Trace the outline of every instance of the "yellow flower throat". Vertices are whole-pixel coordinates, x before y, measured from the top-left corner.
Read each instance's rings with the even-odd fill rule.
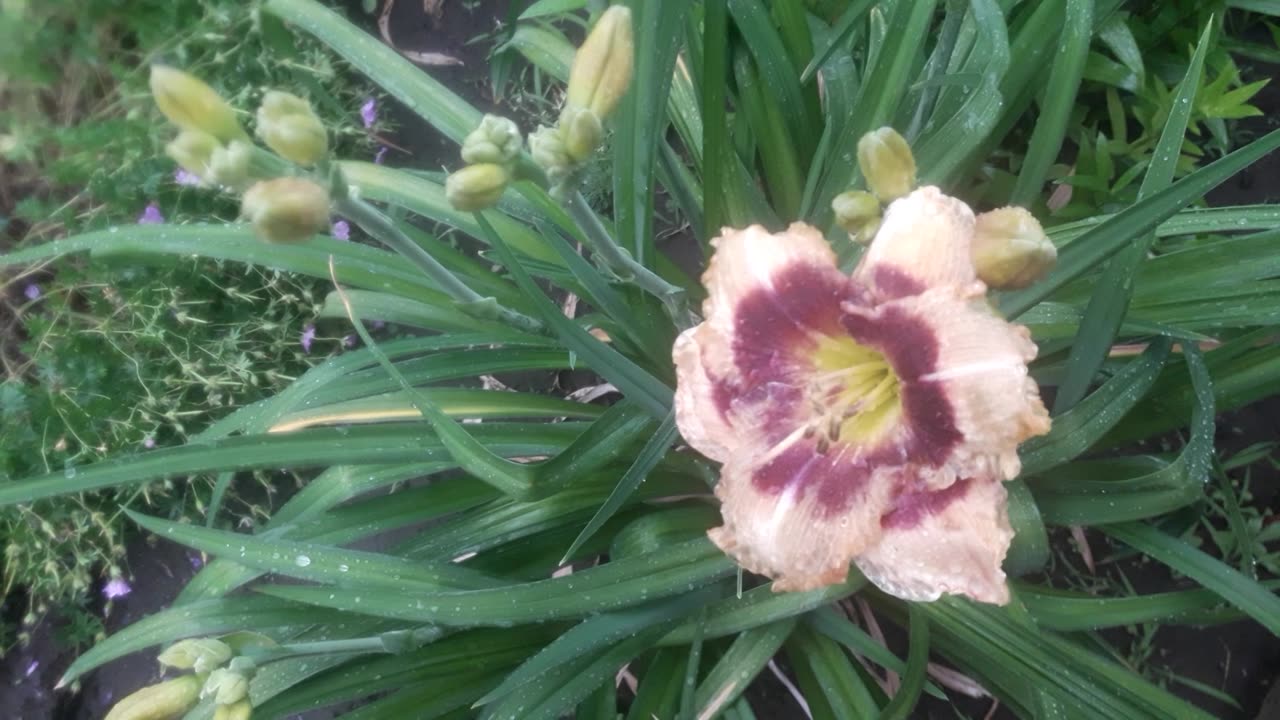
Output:
[[[818,436],[818,450],[824,452],[832,443],[863,445],[874,443],[893,427],[900,418],[902,410],[899,380],[887,358],[879,351],[860,344],[850,337],[821,336],[812,355],[813,371],[808,389],[808,397],[815,413],[806,434]]]

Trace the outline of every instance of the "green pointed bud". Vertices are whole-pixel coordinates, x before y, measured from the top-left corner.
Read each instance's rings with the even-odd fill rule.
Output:
[[[256,674],[257,668],[257,664],[252,658],[245,656],[237,656],[231,660],[227,668],[232,671],[240,674],[248,678],[252,678]]]
[[[634,47],[631,12],[625,5],[614,5],[604,12],[575,55],[571,68],[567,96],[567,104],[593,110],[599,119],[606,119],[614,110],[630,84],[634,61]]]
[[[471,165],[449,175],[446,181],[446,197],[454,208],[461,211],[477,211],[486,209],[496,205],[505,190],[510,178],[508,171],[502,165],[486,164]]]
[[[237,120],[235,110],[215,91],[208,85],[194,76],[174,68],[162,65],[151,66],[150,83],[152,95],[159,109],[173,123],[183,129],[204,132],[224,142],[248,137]]]
[[[241,191],[251,180],[250,169],[254,147],[247,142],[236,140],[218,148],[212,154],[207,175],[202,178],[213,184]]]
[[[249,681],[244,675],[225,668],[218,668],[211,673],[205,683],[201,693],[202,697],[213,697],[216,704],[221,705],[229,705],[239,702],[247,697],[249,689]]]
[[[1057,251],[1040,224],[1026,209],[1019,207],[1006,207],[977,215],[971,254],[978,277],[991,288],[1004,290],[1026,288],[1045,276],[1057,261]]]
[[[311,181],[292,177],[286,177],[257,182],[244,194],[241,207],[241,214],[250,221],[259,237],[270,242],[288,243],[305,241],[329,227],[329,196],[323,188]]]
[[[836,223],[857,242],[868,245],[880,226],[882,216],[880,202],[870,193],[862,191],[847,191],[833,198],[832,205]]]
[[[559,127],[540,126],[537,130],[530,134],[529,139],[530,153],[535,163],[546,172],[553,182],[557,182],[566,178],[573,160],[569,157]]]
[[[214,714],[214,720],[250,720],[252,713],[252,705],[247,698],[229,705],[218,705]]]
[[[865,135],[858,141],[857,152],[859,166],[871,192],[885,204],[908,194],[916,187],[916,168],[914,158],[907,141],[895,129],[884,127]]]
[[[603,140],[604,132],[599,116],[592,110],[569,105],[565,107],[560,116],[559,127],[565,150],[572,161],[579,163],[584,162],[599,146]]]
[[[477,128],[467,135],[461,146],[461,155],[464,162],[470,165],[489,163],[510,166],[515,162],[521,150],[523,142],[519,129],[513,121],[503,117],[492,115],[485,115]]]
[[[157,657],[160,665],[180,670],[193,670],[198,674],[205,674],[226,663],[231,659],[233,653],[230,647],[217,639],[209,638],[183,640],[167,648]]]
[[[198,702],[201,684],[195,675],[185,675],[178,678],[145,687],[127,696],[114,705],[103,720],[174,720],[183,716]]]
[[[286,159],[305,166],[312,166],[328,153],[327,133],[323,124],[313,111],[309,103],[304,99],[286,92],[273,90],[265,94],[257,113],[257,134],[267,146]]]
[[[209,173],[209,167],[212,156],[221,146],[219,140],[210,134],[196,130],[184,130],[172,141],[166,145],[165,152],[178,166],[203,180]]]

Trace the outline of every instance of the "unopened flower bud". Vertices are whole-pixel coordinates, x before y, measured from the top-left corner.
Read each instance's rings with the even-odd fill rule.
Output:
[[[270,242],[298,242],[306,240],[329,227],[329,199],[325,189],[310,181],[292,177],[286,177],[258,182],[248,189],[242,200],[241,212],[252,224],[258,236]]]
[[[575,162],[581,163],[590,157],[603,140],[604,132],[599,115],[590,109],[570,105],[565,107],[560,117],[559,126],[565,150],[570,158]]]
[[[979,278],[992,289],[1017,289],[1029,286],[1044,276],[1056,263],[1057,251],[1040,224],[1026,209],[1019,207],[1006,207],[977,215],[971,254]]]
[[[313,111],[309,103],[304,99],[286,92],[273,90],[266,93],[257,112],[257,133],[267,146],[286,159],[305,166],[313,165],[328,153],[327,133],[323,124]]]
[[[250,181],[250,170],[253,150],[253,146],[244,141],[236,140],[216,149],[211,156],[207,175],[201,178],[212,184],[240,190]]]
[[[190,173],[202,179],[209,174],[209,168],[212,156],[221,146],[219,140],[210,134],[197,130],[184,130],[172,141],[165,146],[165,153],[180,167]]]
[[[490,163],[509,166],[514,163],[520,152],[522,145],[522,138],[518,128],[514,122],[506,118],[493,115],[485,115],[476,129],[466,136],[461,147],[461,154],[463,161],[470,165]]]
[[[198,674],[205,674],[226,663],[231,659],[233,653],[229,646],[215,638],[185,639],[167,648],[157,658],[161,665],[180,670],[193,670]]]
[[[862,191],[847,191],[833,198],[832,205],[836,223],[859,243],[868,244],[873,238],[880,225],[882,216],[880,203],[872,194]]]
[[[631,12],[625,5],[614,5],[604,12],[575,55],[570,72],[567,99],[569,105],[591,109],[599,119],[608,118],[631,83],[634,60],[634,47]]]
[[[229,705],[218,705],[214,714],[214,720],[250,720],[252,712],[252,705],[247,698]]]
[[[155,65],[151,67],[150,84],[153,97],[159,109],[174,124],[185,130],[196,130],[204,132],[224,142],[234,139],[242,139],[247,136],[238,121],[234,110],[221,96],[208,85],[194,76],[174,68],[162,65]]]
[[[869,188],[882,202],[886,203],[910,193],[916,186],[916,168],[914,158],[907,142],[898,132],[888,126],[864,135],[858,142],[857,151],[859,166]]]
[[[193,675],[187,675],[174,679],[145,687],[127,696],[114,705],[103,720],[172,720],[185,714],[196,704],[199,698],[201,685],[199,679]]]
[[[537,130],[530,134],[529,139],[530,153],[535,163],[544,170],[553,182],[559,182],[567,175],[572,163],[558,127],[540,126]]]
[[[249,689],[249,681],[245,676],[237,672],[224,668],[220,668],[213,671],[205,682],[201,695],[205,697],[212,696],[217,705],[229,705],[237,703],[247,697]]]
[[[509,172],[501,165],[488,163],[471,165],[449,175],[446,181],[446,197],[454,208],[461,211],[477,211],[489,208],[497,204],[509,181]]]

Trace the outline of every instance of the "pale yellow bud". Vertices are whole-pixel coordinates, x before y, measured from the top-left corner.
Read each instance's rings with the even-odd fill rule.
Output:
[[[159,109],[174,124],[185,130],[196,130],[204,132],[224,142],[234,139],[247,137],[236,117],[235,111],[220,95],[204,82],[185,72],[163,65],[155,65],[151,67],[150,84],[153,97]]]
[[[573,162],[583,163],[599,146],[605,134],[599,116],[592,110],[569,105],[565,107],[561,114],[559,122],[560,132],[566,152]]]
[[[571,69],[567,94],[567,104],[593,110],[599,119],[607,118],[614,110],[630,84],[634,61],[634,47],[631,12],[625,5],[614,5],[604,12],[575,55]]]
[[[252,706],[249,700],[245,698],[234,704],[217,706],[214,715],[214,720],[250,720],[252,712]]]
[[[490,163],[510,166],[514,163],[520,152],[522,145],[522,137],[516,124],[509,119],[493,115],[485,115],[477,128],[464,139],[461,148],[462,159],[469,165]]]
[[[510,178],[508,171],[503,166],[495,164],[480,164],[469,166],[449,175],[446,181],[446,197],[454,208],[461,211],[477,211],[489,208],[497,204],[503,193]]]
[[[317,184],[300,178],[286,177],[258,182],[248,189],[242,200],[241,212],[252,224],[259,237],[270,242],[302,242],[329,227],[329,200],[327,192]]]
[[[1005,207],[976,216],[975,231],[971,252],[973,261],[979,278],[990,287],[996,289],[1017,289],[1029,286],[1044,276],[1056,263],[1057,251],[1037,220],[1022,207]]]
[[[212,184],[240,190],[249,183],[253,146],[246,142],[237,140],[218,148],[213,152],[209,165],[207,177],[202,178]]]
[[[862,191],[847,191],[833,198],[832,207],[837,224],[859,243],[868,244],[873,238],[880,225],[882,216],[880,202],[872,194]]]
[[[186,714],[198,702],[201,684],[195,675],[186,675],[167,681],[145,687],[127,696],[114,705],[103,720],[174,720]]]
[[[221,146],[219,140],[210,134],[197,130],[184,130],[172,141],[166,145],[165,152],[178,166],[200,178],[204,179],[209,173],[209,168],[212,156]]]
[[[267,146],[286,159],[305,166],[313,165],[328,153],[327,133],[323,124],[315,114],[307,101],[290,93],[272,90],[266,93],[257,113],[257,134]]]
[[[886,203],[910,193],[916,186],[916,168],[914,158],[907,142],[897,131],[887,126],[865,135],[860,139],[857,148],[859,166],[869,188],[882,202]]]
[[[537,130],[530,134],[529,139],[530,153],[535,163],[545,171],[554,181],[558,177],[563,178],[572,164],[558,127],[540,126]]]
[[[247,697],[249,689],[249,681],[245,676],[237,672],[224,668],[219,668],[212,672],[205,683],[201,695],[206,696],[212,696],[218,705],[229,705],[237,703]]]
[[[167,648],[157,658],[161,665],[181,670],[193,670],[199,674],[205,674],[226,663],[231,659],[233,653],[230,647],[217,639],[209,638],[183,640]]]

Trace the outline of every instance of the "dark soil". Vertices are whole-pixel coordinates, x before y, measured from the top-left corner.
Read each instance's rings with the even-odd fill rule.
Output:
[[[1169,689],[1226,720],[1280,719],[1280,694],[1264,699],[1280,671],[1280,641],[1251,621],[1203,629],[1167,625],[1157,633],[1155,662],[1173,672],[1234,697],[1241,708],[1236,708],[1179,685]],[[78,693],[51,690],[78,650],[61,646],[56,638],[61,618],[51,617],[33,629],[31,643],[0,658],[0,715],[18,720],[98,720],[117,699],[159,678],[153,649],[122,658],[90,674]],[[490,93],[486,59],[489,43],[467,44],[507,17],[508,0],[485,0],[468,9],[467,4],[444,1],[436,18],[424,13],[424,2],[400,0],[390,19],[394,43],[403,50],[442,53],[462,60],[462,66],[433,66],[427,71],[482,110],[503,112]],[[168,605],[195,571],[197,559],[185,549],[154,539],[136,538],[130,545],[128,561],[132,593],[100,607],[108,634]],[[456,164],[456,146],[393,100],[386,100],[379,111],[399,128],[389,140],[388,164],[428,169]],[[1273,154],[1209,195],[1212,205],[1280,202],[1280,154]],[[1271,401],[1234,413],[1219,423],[1218,449],[1227,454],[1256,442],[1274,439],[1280,401]],[[758,717],[785,720],[805,715],[786,687],[767,671],[749,693]],[[955,705],[926,699],[913,716],[941,720],[954,720],[958,712],[969,718],[1013,718],[1005,708],[993,708],[991,701],[956,700]],[[1126,563],[1121,569],[1140,592],[1153,592],[1187,585],[1171,578],[1165,568],[1149,563]],[[1280,477],[1274,469],[1255,468],[1251,485],[1260,506],[1276,508]],[[700,252],[690,235],[676,233],[664,245],[675,255],[697,258]],[[1268,118],[1280,116],[1280,86],[1266,88],[1257,102]],[[363,14],[361,0],[347,0],[350,19],[377,36],[376,16]],[[1100,534],[1089,534],[1096,557],[1106,556],[1108,546]],[[1119,649],[1131,642],[1123,631],[1103,635]],[[1258,134],[1270,129],[1267,119],[1244,126],[1243,131]],[[886,625],[891,645],[903,643],[902,633]],[[307,715],[319,720],[333,713]]]

